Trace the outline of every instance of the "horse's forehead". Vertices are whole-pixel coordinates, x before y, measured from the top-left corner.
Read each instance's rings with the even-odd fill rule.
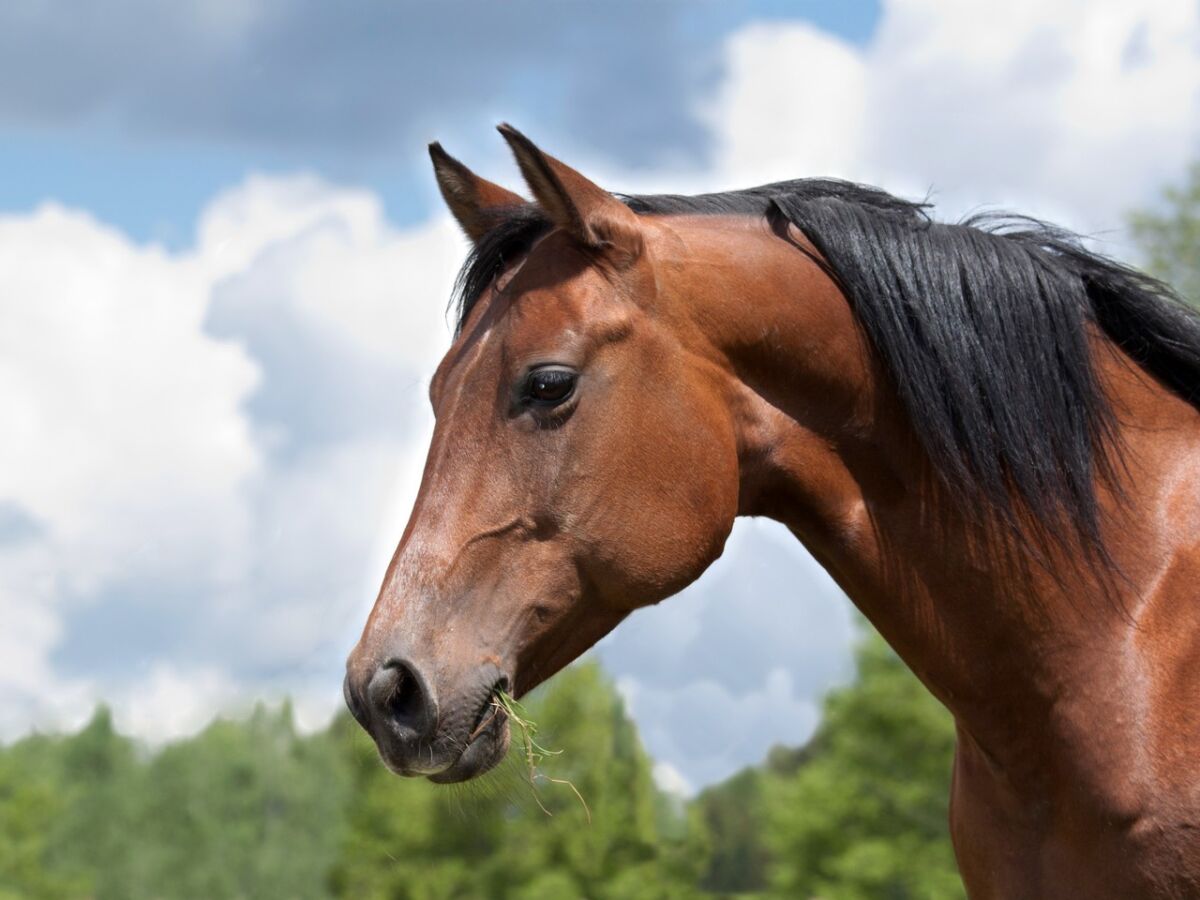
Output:
[[[577,336],[586,326],[589,305],[603,283],[603,278],[588,265],[581,265],[582,254],[574,254],[574,259],[552,254],[539,254],[542,258],[529,258],[517,264],[521,269],[499,289],[491,286],[479,302],[477,312],[443,359],[435,376],[435,383],[470,379],[500,367],[506,353],[522,354],[537,349],[551,350],[560,335]]]
[[[561,334],[585,331],[592,314],[592,303],[597,293],[595,285],[589,285],[581,281],[558,289],[542,289],[531,291],[523,295],[512,304],[496,336],[506,350],[516,353],[554,343]]]
[[[468,336],[470,340],[493,341],[516,335],[536,336],[542,332],[552,332],[586,318],[589,304],[603,287],[604,277],[595,267],[591,259],[563,236],[551,235],[537,246],[526,258],[515,263],[512,272],[502,275],[487,293],[475,333]]]

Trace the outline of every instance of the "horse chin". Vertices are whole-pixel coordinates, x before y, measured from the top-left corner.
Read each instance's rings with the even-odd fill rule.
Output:
[[[475,778],[489,771],[503,760],[509,747],[510,739],[510,732],[507,721],[498,716],[472,739],[458,759],[447,769],[427,776],[429,781],[440,784],[459,783]]]

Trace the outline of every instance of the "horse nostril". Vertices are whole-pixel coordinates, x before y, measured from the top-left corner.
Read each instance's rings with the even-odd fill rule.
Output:
[[[434,725],[435,716],[432,699],[424,680],[412,665],[400,659],[391,659],[378,670],[368,686],[368,695],[373,711],[405,737],[421,739],[427,738]]]
[[[389,697],[385,702],[386,709],[394,719],[401,721],[412,721],[420,716],[422,704],[421,691],[414,677],[401,666],[397,666],[397,680]]]

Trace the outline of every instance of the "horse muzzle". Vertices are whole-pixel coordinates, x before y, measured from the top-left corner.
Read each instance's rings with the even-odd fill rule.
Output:
[[[407,657],[393,655],[370,671],[359,672],[351,661],[344,683],[344,698],[353,716],[375,741],[381,757],[390,769],[401,776],[424,776],[440,783],[464,781],[485,772],[502,760],[508,748],[507,716],[495,700],[498,691],[507,689],[509,680],[489,665],[471,676],[468,689],[453,691],[453,700],[441,703],[431,675]]]

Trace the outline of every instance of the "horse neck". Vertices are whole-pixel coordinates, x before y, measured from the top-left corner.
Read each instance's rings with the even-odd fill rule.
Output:
[[[1126,645],[1171,549],[1151,510],[1169,501],[1170,483],[1180,473],[1158,446],[1166,430],[1195,457],[1200,445],[1200,417],[1195,409],[1160,388],[1107,344],[1099,355],[1101,376],[1120,414],[1120,436],[1128,448],[1119,505],[1109,491],[1100,492],[1109,516],[1106,529],[1121,576],[1116,582],[1063,560],[1047,569],[1025,557],[1020,547],[1001,560],[980,550],[971,514],[946,501],[901,407],[874,365],[845,298],[819,265],[796,248],[806,243],[800,234],[742,222],[730,226],[705,256],[703,284],[693,277],[686,293],[690,321],[730,375],[728,401],[740,433],[742,514],[768,516],[788,526],[976,741],[1001,753],[1016,720],[1048,720],[1064,697],[1091,695],[1097,679],[1118,684],[1129,655],[1111,650]],[[693,248],[714,226],[689,222],[705,235],[685,235],[685,243]]]

